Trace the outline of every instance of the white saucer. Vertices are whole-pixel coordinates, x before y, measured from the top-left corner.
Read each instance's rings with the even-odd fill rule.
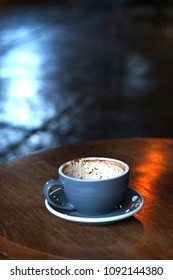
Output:
[[[139,211],[142,207],[144,203],[144,200],[141,194],[132,189],[128,188],[123,199],[123,200],[119,206],[115,208],[116,209],[111,212],[103,215],[91,216],[85,215],[80,213],[75,210],[64,210],[60,209],[57,207],[55,207],[48,203],[47,199],[45,199],[45,205],[49,212],[60,218],[70,221],[79,223],[94,224],[104,224],[111,223],[125,219],[133,215]],[[61,195],[64,204],[64,195],[62,190],[60,189],[59,189],[52,192],[51,196],[55,198],[57,197],[61,199]]]

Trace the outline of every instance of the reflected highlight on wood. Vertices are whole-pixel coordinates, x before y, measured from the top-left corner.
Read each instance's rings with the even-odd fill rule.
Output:
[[[160,145],[153,144],[149,145],[148,150],[144,156],[144,158],[141,163],[137,169],[138,172],[140,172],[140,176],[137,182],[138,186],[143,185],[146,187],[144,188],[150,189],[150,192],[144,192],[145,196],[149,196],[150,200],[153,199],[154,195],[153,191],[156,186],[156,184],[160,175],[164,173],[165,169],[165,163],[166,159],[164,158],[164,154],[161,149]]]

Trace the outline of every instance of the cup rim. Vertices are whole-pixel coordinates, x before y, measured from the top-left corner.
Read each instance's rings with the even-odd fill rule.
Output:
[[[89,156],[90,157],[82,157],[73,159],[66,162],[61,165],[58,170],[60,175],[63,177],[64,177],[73,181],[84,182],[99,182],[97,181],[101,182],[111,180],[117,178],[122,177],[128,173],[129,171],[129,165],[123,161],[118,159],[105,157]],[[91,159],[106,160],[110,160],[118,162],[124,165],[126,170],[121,173],[110,178],[98,179],[84,179],[76,178],[68,176],[67,175],[63,173],[63,168],[71,162],[75,160],[79,160],[82,159]]]

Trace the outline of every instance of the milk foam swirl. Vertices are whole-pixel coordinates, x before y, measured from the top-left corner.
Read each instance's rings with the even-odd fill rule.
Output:
[[[97,180],[106,179],[118,176],[124,172],[125,170],[125,166],[114,160],[98,159],[84,158],[86,159],[80,159],[71,161],[70,164],[66,165],[63,170],[63,173],[67,176],[78,179],[85,180]]]

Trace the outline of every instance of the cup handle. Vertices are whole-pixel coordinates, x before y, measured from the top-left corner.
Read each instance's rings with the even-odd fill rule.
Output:
[[[45,183],[45,185],[43,187],[43,192],[45,197],[50,204],[57,208],[67,210],[73,210],[75,209],[73,205],[69,202],[65,203],[67,204],[61,205],[57,203],[52,200],[49,194],[50,189],[54,186],[60,186],[62,190],[63,188],[64,190],[64,185],[62,181],[59,179],[55,180],[57,179],[52,179]]]

